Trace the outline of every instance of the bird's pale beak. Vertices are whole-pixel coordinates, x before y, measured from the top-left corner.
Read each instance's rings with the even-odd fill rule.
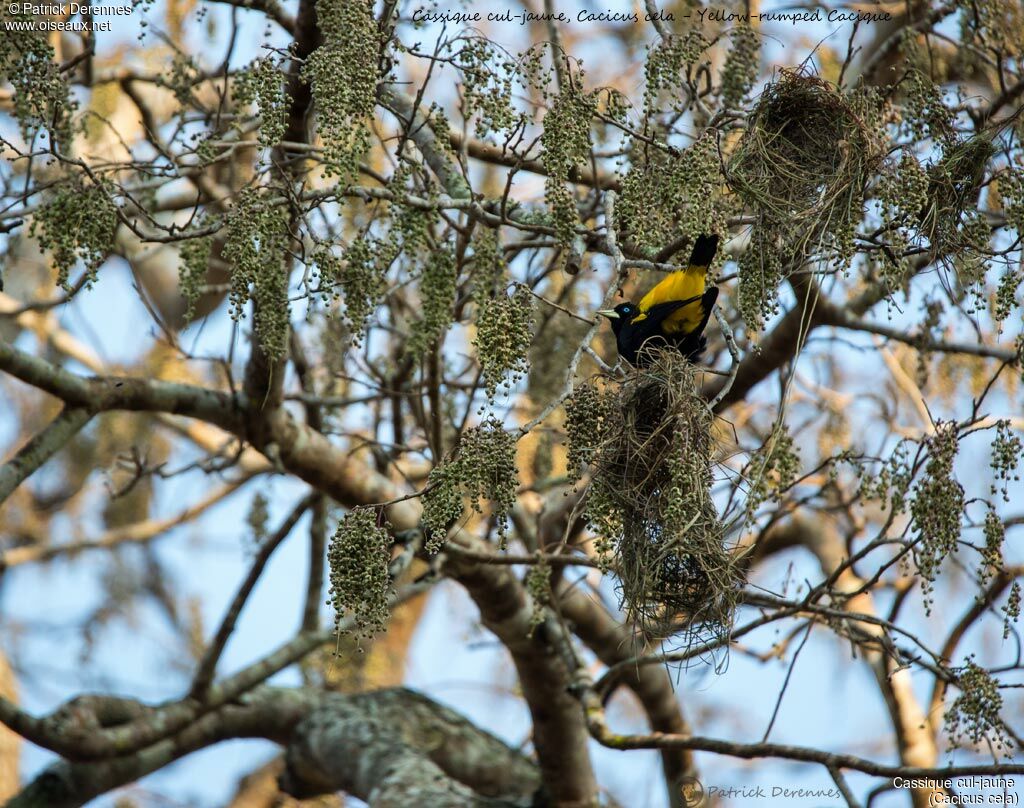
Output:
[[[599,315],[611,320],[615,320],[620,319],[620,315],[613,309],[607,310],[600,310],[596,312]]]

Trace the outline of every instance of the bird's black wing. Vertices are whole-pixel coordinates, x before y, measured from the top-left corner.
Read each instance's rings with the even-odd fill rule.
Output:
[[[659,332],[661,324],[665,319],[678,310],[703,298],[696,296],[680,300],[672,300],[650,306],[645,313],[646,317],[644,319],[650,321],[651,324],[657,326]],[[717,297],[717,288],[715,291]]]
[[[703,334],[716,302],[718,294],[718,287],[709,287],[701,297],[702,317],[697,327],[691,332],[681,335],[675,340],[675,344],[679,351],[693,363],[698,362],[702,353],[706,347],[706,339]]]

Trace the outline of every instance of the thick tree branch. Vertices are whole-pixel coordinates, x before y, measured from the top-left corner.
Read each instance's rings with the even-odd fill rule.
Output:
[[[56,418],[19,450],[15,456],[0,468],[0,504],[1,506],[19,485],[52,456],[66,445],[91,418],[91,413],[85,409],[65,407]]]
[[[204,420],[235,432],[243,431],[239,399],[204,387],[145,378],[108,376],[89,378],[77,375],[47,361],[21,351],[0,339],[0,369],[28,384],[62,399],[71,407],[94,413],[111,410],[150,411],[186,415]]]
[[[266,738],[288,747],[288,767],[284,779],[289,791],[301,794],[319,794],[341,789],[379,805],[428,805],[483,806],[487,797],[509,806],[528,805],[539,780],[534,766],[523,756],[456,713],[412,691],[398,689],[351,696],[314,690],[288,690],[264,687],[210,713],[172,737],[116,759],[81,763],[62,761],[49,767],[7,804],[7,808],[77,808],[97,796],[146,775],[190,753],[223,740],[250,737]],[[403,794],[451,795],[451,802],[387,801]],[[128,702],[123,707],[137,706],[145,715],[147,707]],[[151,712],[148,719],[158,721],[158,713]]]

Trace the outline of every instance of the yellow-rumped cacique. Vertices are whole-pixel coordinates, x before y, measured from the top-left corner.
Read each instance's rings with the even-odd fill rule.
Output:
[[[671,347],[676,349],[691,362],[697,362],[706,346],[706,340],[703,333],[718,295],[717,287],[705,288],[707,270],[717,250],[718,235],[701,235],[696,240],[687,267],[671,274],[655,286],[637,303],[623,303],[610,310],[600,310],[599,314],[609,319],[616,337],[618,354],[632,366],[641,367],[648,363],[650,354],[640,348]]]

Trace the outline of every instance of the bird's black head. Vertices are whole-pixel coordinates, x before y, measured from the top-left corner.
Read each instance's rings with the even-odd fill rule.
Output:
[[[609,319],[613,331],[617,336],[622,328],[636,317],[640,313],[639,308],[634,304],[629,302],[625,302],[618,305],[613,310],[602,310],[597,313]]]

